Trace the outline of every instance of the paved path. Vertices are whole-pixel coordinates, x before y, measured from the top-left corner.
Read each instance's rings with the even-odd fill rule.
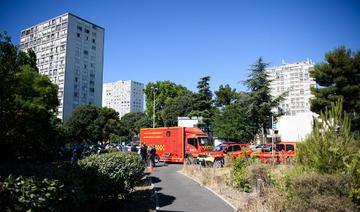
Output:
[[[172,164],[165,166],[161,167],[157,167],[152,175],[150,176],[158,195],[158,211],[162,211],[203,212],[234,212],[234,209],[210,191],[205,188],[201,186],[197,183],[178,172],[177,171],[181,169],[183,165],[177,165]]]

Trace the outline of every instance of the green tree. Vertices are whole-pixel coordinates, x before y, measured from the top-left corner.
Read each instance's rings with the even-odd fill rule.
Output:
[[[248,101],[248,108],[253,121],[257,129],[261,135],[263,143],[266,136],[266,128],[268,122],[271,117],[278,117],[279,115],[271,111],[273,108],[277,108],[279,104],[283,99],[283,95],[272,99],[270,92],[270,82],[265,68],[269,65],[262,60],[261,56],[250,68],[250,72],[249,79],[245,80],[245,84],[250,91]]]
[[[97,126],[96,121],[99,116],[99,108],[93,105],[83,105],[76,108],[73,112],[69,119],[65,123],[64,121],[63,127],[67,135],[73,143],[84,143],[91,144],[99,142],[99,129]]]
[[[343,109],[348,113],[352,120],[353,129],[359,132],[360,128],[360,55],[360,51],[352,54],[351,50],[344,47],[340,47],[325,54],[325,59],[326,61],[316,65],[312,71],[310,71],[310,76],[314,78],[319,87],[310,89],[315,96],[315,98],[311,99],[311,110],[319,114],[321,111],[325,111],[326,108],[330,108],[331,103],[343,98]]]
[[[242,105],[237,103],[233,103],[224,107],[220,112],[215,115],[214,120],[214,132],[217,137],[221,139],[225,139],[229,141],[235,141],[248,142],[253,139],[256,132],[256,128],[248,111],[247,107],[242,106]]]
[[[192,95],[190,92],[187,94],[182,96],[178,96],[174,98],[170,98],[166,100],[164,108],[162,112],[162,118],[164,122],[164,126],[169,127],[173,126],[177,126],[177,118],[180,117],[184,117],[189,115],[193,108],[193,104],[192,102],[193,100]]]
[[[92,105],[83,105],[76,108],[73,112],[70,118],[64,123],[63,128],[70,141],[74,143],[81,143],[94,144],[100,142],[103,144],[109,142],[111,136],[114,137],[115,135],[120,136],[126,134],[126,131],[123,126],[120,122],[118,114],[114,109],[103,107],[105,108],[100,108],[96,106]]]
[[[133,141],[135,137],[139,135],[141,127],[142,128],[146,128],[151,126],[151,120],[147,117],[145,113],[137,112],[132,112],[125,114],[121,119],[121,123],[125,128],[127,132],[128,138],[131,141]]]
[[[16,90],[19,83],[18,81],[17,74],[21,72],[21,70],[18,64],[17,50],[15,46],[11,43],[10,37],[5,34],[0,34],[0,81],[1,79],[0,88],[0,121],[2,126],[0,128],[0,140],[5,146],[0,150],[3,157],[8,156],[6,148],[12,147],[12,133],[11,132],[16,125],[16,120],[12,118],[16,115],[16,106],[15,102],[16,94]]]
[[[164,122],[161,115],[164,108],[167,100],[170,99],[187,94],[189,92],[190,92],[187,88],[181,85],[178,85],[172,82],[168,81],[158,81],[154,83],[151,83],[153,82],[148,83],[144,90],[144,92],[146,96],[146,113],[150,119],[151,118],[153,117],[154,94],[155,94],[155,104],[156,126],[159,127],[164,126]]]
[[[229,105],[234,102],[238,99],[238,95],[236,91],[236,89],[232,89],[227,83],[225,86],[221,85],[220,86],[218,90],[218,91],[213,92],[215,93],[215,106],[220,107],[226,106]]]
[[[96,121],[96,125],[97,124],[99,129],[100,129],[99,133],[100,137],[99,140],[103,143],[107,143],[110,141],[110,137],[116,135],[120,136],[125,134],[125,128],[120,124],[119,113],[114,110],[115,109],[104,107],[103,107],[99,109],[99,115]]]
[[[198,91],[198,92],[194,94],[194,108],[193,110],[190,114],[190,116],[195,116],[202,117],[203,119],[203,123],[198,126],[207,132],[210,132],[212,127],[212,118],[214,113],[213,102],[212,97],[213,95],[210,89],[210,83],[209,85],[210,77],[211,76],[206,76],[202,78],[200,78],[200,80],[197,85]]]
[[[0,154],[4,160],[13,160],[17,158],[38,159],[49,159],[55,150],[56,144],[56,132],[52,122],[59,104],[57,96],[57,86],[53,84],[47,77],[39,74],[36,65],[36,56],[31,50],[27,53],[21,52],[17,53],[17,49],[11,42],[9,37],[0,35],[0,57],[1,93],[0,114],[2,125],[0,139],[3,143]]]

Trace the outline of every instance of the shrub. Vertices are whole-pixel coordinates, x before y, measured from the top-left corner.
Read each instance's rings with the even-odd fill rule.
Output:
[[[67,163],[53,164],[36,164],[18,165],[14,168],[1,172],[1,177],[7,176],[10,173],[15,173],[23,176],[19,177],[9,176],[4,182],[0,182],[0,211],[25,211],[29,209],[36,211],[50,211],[54,210],[63,211],[78,211],[82,210],[89,211],[96,211],[108,205],[109,201],[116,202],[118,199],[118,195],[126,196],[140,180],[143,175],[144,167],[143,163],[138,155],[134,153],[113,152],[99,155],[92,155],[74,164]]]
[[[350,120],[347,114],[344,114],[342,107],[342,102],[337,102],[336,104],[332,104],[332,108],[331,108],[320,115],[320,121],[316,120],[315,119],[313,131],[303,144],[299,144],[298,149],[298,163],[307,169],[311,169],[323,173],[338,173],[347,170],[346,164],[350,164],[354,156],[356,156],[359,149],[359,145],[351,131]]]
[[[133,153],[115,152],[110,153],[98,155],[92,155],[82,160],[77,163],[86,174],[85,178],[88,177],[93,180],[86,182],[88,187],[91,191],[97,197],[103,198],[108,196],[115,197],[118,195],[126,196],[129,192],[133,188],[143,175],[144,170],[144,166],[142,161],[138,154]]]
[[[316,120],[315,119],[313,131],[303,144],[299,144],[298,149],[298,156],[297,165],[304,168],[305,171],[315,171],[324,174],[333,174],[346,173],[352,175],[354,179],[356,179],[349,192],[359,209],[360,207],[360,145],[359,138],[356,138],[351,131],[351,123],[348,115],[343,112],[341,101],[331,105],[333,106],[320,115],[320,121]]]
[[[294,177],[290,179],[290,185],[283,192],[287,193],[288,199],[287,203],[285,205],[286,210],[291,211],[353,211],[357,210],[349,195],[351,188],[351,180],[348,176],[336,175],[332,175],[312,174],[310,175],[306,175]]]
[[[59,206],[64,197],[64,191],[63,189],[64,185],[57,180],[50,180],[46,178],[40,179],[34,177],[30,177],[18,176],[9,175],[4,181],[0,183],[0,210],[3,211],[54,211],[59,208]]]
[[[234,160],[232,164],[233,168],[233,177],[232,175],[233,181],[233,187],[234,187],[246,192],[250,192],[252,189],[248,179],[249,179],[247,175],[248,171],[247,166],[248,168],[249,163],[247,158],[239,157],[235,160]]]

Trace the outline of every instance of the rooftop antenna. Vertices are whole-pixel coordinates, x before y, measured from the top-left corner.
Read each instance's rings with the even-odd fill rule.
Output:
[[[284,59],[282,59],[282,65],[285,65],[286,63]]]

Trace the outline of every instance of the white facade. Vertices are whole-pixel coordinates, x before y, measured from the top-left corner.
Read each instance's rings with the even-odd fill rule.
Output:
[[[314,113],[310,112],[305,112],[307,113],[301,113],[297,114],[294,116],[282,116],[278,121],[276,124],[276,127],[279,133],[278,135],[281,139],[283,141],[295,141],[297,142],[304,141],[306,137],[310,134],[312,130],[312,126],[314,119],[318,117],[318,115]]]
[[[112,108],[119,113],[120,118],[126,114],[130,112],[144,112],[144,84],[130,80],[123,81],[121,80],[116,82],[108,83],[104,83],[103,87],[103,91],[102,106]]]
[[[176,118],[178,119],[178,126],[181,127],[197,127],[197,126],[202,120],[202,118],[200,117],[190,117],[192,118],[186,117],[180,117]]]
[[[280,117],[276,124],[276,128],[278,131],[278,135],[282,141],[304,141],[307,135],[311,134],[313,118],[318,116],[310,111],[310,100],[313,96],[311,93],[310,88],[316,86],[316,82],[309,75],[309,71],[314,68],[314,64],[309,60],[306,61],[288,64],[284,64],[280,66],[267,69],[269,75],[271,94],[273,97],[277,97],[285,92],[287,92],[285,99],[280,105],[286,115]]]
[[[316,83],[309,75],[309,71],[313,69],[314,65],[311,61],[307,60],[309,61],[286,64],[280,66],[267,69],[269,75],[271,94],[274,98],[275,97],[279,96],[285,92],[287,92],[285,99],[280,105],[286,115],[295,115],[301,113],[310,112],[310,98],[313,97],[310,90],[311,87],[315,87]]]
[[[101,106],[102,96],[103,66],[104,38],[104,28],[98,26],[72,14],[67,13],[62,15],[25,29],[21,31],[20,46],[20,50],[25,51],[29,49],[33,49],[37,57],[37,66],[41,74],[47,75],[52,82],[58,85],[59,89],[58,96],[60,104],[58,108],[58,117],[65,121],[70,117],[73,110],[79,105],[90,104]]]

